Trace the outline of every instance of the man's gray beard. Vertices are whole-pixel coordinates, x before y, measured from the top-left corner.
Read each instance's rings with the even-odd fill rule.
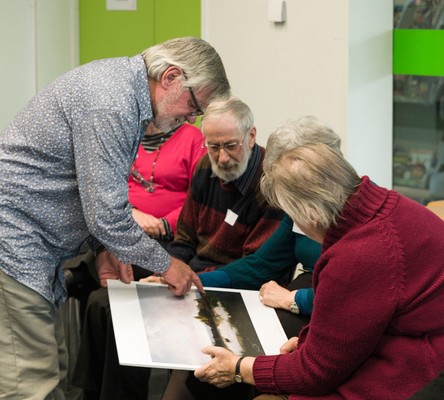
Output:
[[[248,146],[244,158],[241,163],[239,163],[235,171],[226,171],[219,167],[210,155],[209,157],[211,164],[213,173],[219,178],[225,182],[230,182],[235,180],[242,176],[245,172],[248,166],[248,164],[252,151]]]
[[[157,115],[154,119],[154,124],[160,131],[164,132],[168,132],[180,125],[185,121],[185,117],[181,116],[182,117],[174,116],[168,116],[168,110],[170,110],[172,105],[176,102],[179,97],[177,93],[175,98],[165,98],[160,101],[157,110]]]
[[[161,118],[155,118],[153,122],[156,127],[162,132],[169,132],[175,128],[183,123],[184,122],[181,122],[179,118],[175,117],[168,117],[164,118],[160,117]]]

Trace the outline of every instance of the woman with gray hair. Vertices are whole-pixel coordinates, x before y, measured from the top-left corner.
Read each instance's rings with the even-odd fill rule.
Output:
[[[264,171],[269,170],[278,157],[286,151],[302,145],[313,143],[324,143],[336,151],[340,152],[341,140],[334,130],[312,115],[307,115],[295,120],[289,120],[283,125],[277,128],[269,137],[267,143],[267,150],[264,162]]]
[[[354,169],[340,154],[324,144],[318,143],[298,147],[286,152],[277,159],[263,175],[261,187],[269,202],[285,211],[306,235],[322,244],[322,254],[315,266],[313,280],[316,295],[310,324],[296,337],[292,338],[282,346],[280,355],[250,357],[238,356],[220,347],[209,347],[202,350],[213,357],[209,363],[195,371],[195,376],[220,388],[240,381],[255,385],[263,394],[256,399],[340,399],[406,399],[432,379],[444,368],[444,303],[442,299],[444,295],[444,222],[427,208],[391,190],[376,186],[365,176],[360,178]],[[424,268],[418,273],[419,261]]]

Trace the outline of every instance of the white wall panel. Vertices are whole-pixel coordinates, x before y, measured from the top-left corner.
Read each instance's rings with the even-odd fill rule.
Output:
[[[36,71],[35,20],[35,0],[0,0],[0,52],[1,56],[0,67],[0,131],[4,128],[18,111],[32,96],[35,92],[37,86]]]
[[[4,129],[14,116],[39,89],[64,72],[78,65],[79,61],[78,52],[78,0],[0,0],[0,52],[1,56],[0,67],[0,130]]]
[[[224,62],[234,93],[250,105],[255,115],[258,131],[258,142],[264,145],[272,130],[289,118],[297,118],[305,114],[314,114],[334,128],[343,140],[343,150],[360,174],[368,174],[381,185],[391,186],[392,96],[391,70],[392,66],[391,54],[393,6],[392,0],[374,0],[370,1],[350,0],[286,0],[287,21],[282,24],[270,22],[267,17],[268,0],[202,0],[202,34],[219,52]]]

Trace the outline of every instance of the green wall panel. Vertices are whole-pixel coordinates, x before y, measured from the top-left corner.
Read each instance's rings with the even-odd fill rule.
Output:
[[[175,37],[190,36],[201,37],[201,32],[200,28],[201,24],[201,15],[200,0],[156,0],[154,13],[155,19],[154,39],[156,44]]]
[[[444,76],[444,30],[412,30],[394,29],[394,40],[393,47],[394,51],[393,62],[393,73],[407,75],[438,76]]]
[[[96,59],[123,56],[132,56],[155,44],[174,37],[192,35],[200,38],[200,0],[137,0],[137,11],[106,11],[106,0],[80,0],[80,63],[82,64]]]

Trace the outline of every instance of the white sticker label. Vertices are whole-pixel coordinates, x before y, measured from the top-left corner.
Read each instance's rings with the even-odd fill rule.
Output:
[[[305,235],[305,234],[299,227],[295,222],[293,222],[293,226],[292,231],[299,234]]]
[[[233,226],[235,223],[238,217],[238,215],[231,210],[229,209],[228,208],[226,216],[224,221],[230,225]]]

